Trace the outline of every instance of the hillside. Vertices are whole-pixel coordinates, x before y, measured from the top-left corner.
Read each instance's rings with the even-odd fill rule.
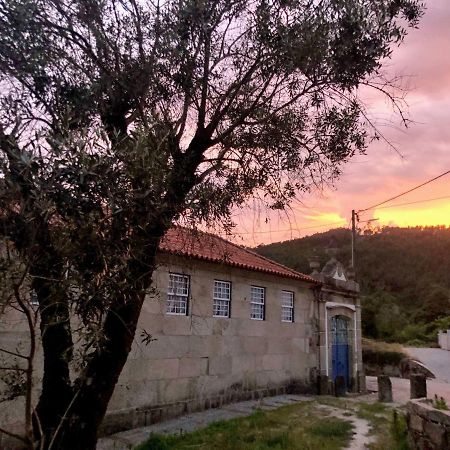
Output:
[[[356,257],[357,277],[363,293],[363,332],[368,337],[408,343],[434,342],[437,328],[450,326],[450,228],[441,227],[407,228],[386,227],[375,233],[358,236]],[[328,259],[325,250],[331,241],[338,249],[338,258],[346,265],[350,260],[350,231],[346,229],[336,229],[303,238],[257,247],[257,252],[302,272],[309,273],[309,261],[312,255],[318,255],[322,266]]]

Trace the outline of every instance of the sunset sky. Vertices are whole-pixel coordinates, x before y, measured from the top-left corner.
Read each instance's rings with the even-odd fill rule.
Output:
[[[382,141],[371,144],[365,156],[357,156],[346,165],[342,176],[333,189],[328,189],[304,197],[293,205],[291,211],[281,215],[259,209],[256,203],[247,211],[237,212],[235,219],[238,224],[233,240],[250,246],[300,237],[340,226],[348,226],[352,209],[363,209],[409,189],[450,169],[450,0],[427,0],[427,9],[418,30],[411,30],[403,45],[394,52],[386,67],[390,74],[406,76],[405,82],[409,85],[407,98],[409,117],[413,122],[408,129],[400,127],[398,118],[389,126],[381,128],[383,134],[397,147],[398,153]],[[425,187],[383,206],[390,207],[375,209],[361,215],[361,220],[375,218],[380,219],[374,224],[403,226],[426,225],[450,225],[450,174]],[[374,116],[390,119],[392,111],[387,103],[368,97]],[[396,207],[390,206],[437,198],[438,200]]]

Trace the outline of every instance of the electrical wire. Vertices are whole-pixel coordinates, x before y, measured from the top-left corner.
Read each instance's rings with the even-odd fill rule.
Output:
[[[320,225],[304,227],[300,228],[295,228],[281,229],[275,230],[259,231],[245,232],[227,233],[227,235],[243,235],[262,234],[266,234],[282,232],[294,231],[298,231],[298,232],[309,229],[320,228],[331,226],[339,224],[343,224],[346,222],[346,218],[337,222],[329,223]]]
[[[386,206],[382,206],[376,209],[386,209],[404,206],[415,204],[424,203],[441,200],[450,198],[450,196],[442,196],[444,197],[440,197],[429,199],[420,200],[406,203],[397,204]]]
[[[431,179],[404,192],[372,206],[362,209],[358,210],[357,213],[361,213],[378,207],[384,204],[401,197],[418,189],[438,179],[443,177],[448,174],[450,174],[450,170],[447,170],[447,171]]]

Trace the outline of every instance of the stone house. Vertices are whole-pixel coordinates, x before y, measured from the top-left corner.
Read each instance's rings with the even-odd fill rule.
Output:
[[[339,277],[326,273],[304,275],[214,235],[198,232],[194,234],[180,227],[168,233],[161,245],[154,280],[155,293],[145,302],[138,327],[147,331],[155,340],[146,345],[136,343],[129,357],[110,404],[110,413],[105,425],[111,431],[121,425],[129,427],[189,411],[212,407],[222,403],[285,392],[316,392],[319,378],[328,393],[333,391],[333,379],[343,375],[347,389],[356,391],[362,389],[361,378],[362,371],[360,309],[357,283],[347,280],[344,268],[334,259],[330,262],[340,268]]]
[[[345,388],[354,391],[363,389],[362,376],[360,308],[357,283],[348,280],[343,267],[333,257],[321,273],[316,271],[309,277],[214,235],[175,228],[168,232],[161,244],[154,276],[154,288],[144,303],[133,348],[114,392],[103,427],[104,433],[140,426],[182,413],[216,406],[227,402],[287,392],[316,392],[319,384],[321,392],[332,392],[335,377],[343,377]],[[139,339],[142,333],[153,336],[147,346]],[[11,331],[0,324],[0,339]]]

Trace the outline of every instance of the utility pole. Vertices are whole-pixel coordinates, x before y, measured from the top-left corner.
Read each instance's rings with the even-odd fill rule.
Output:
[[[352,211],[352,219],[351,217],[352,225],[352,230],[351,251],[351,265],[354,272],[356,271],[355,264],[355,254],[356,234],[356,221],[357,215],[354,209]]]

